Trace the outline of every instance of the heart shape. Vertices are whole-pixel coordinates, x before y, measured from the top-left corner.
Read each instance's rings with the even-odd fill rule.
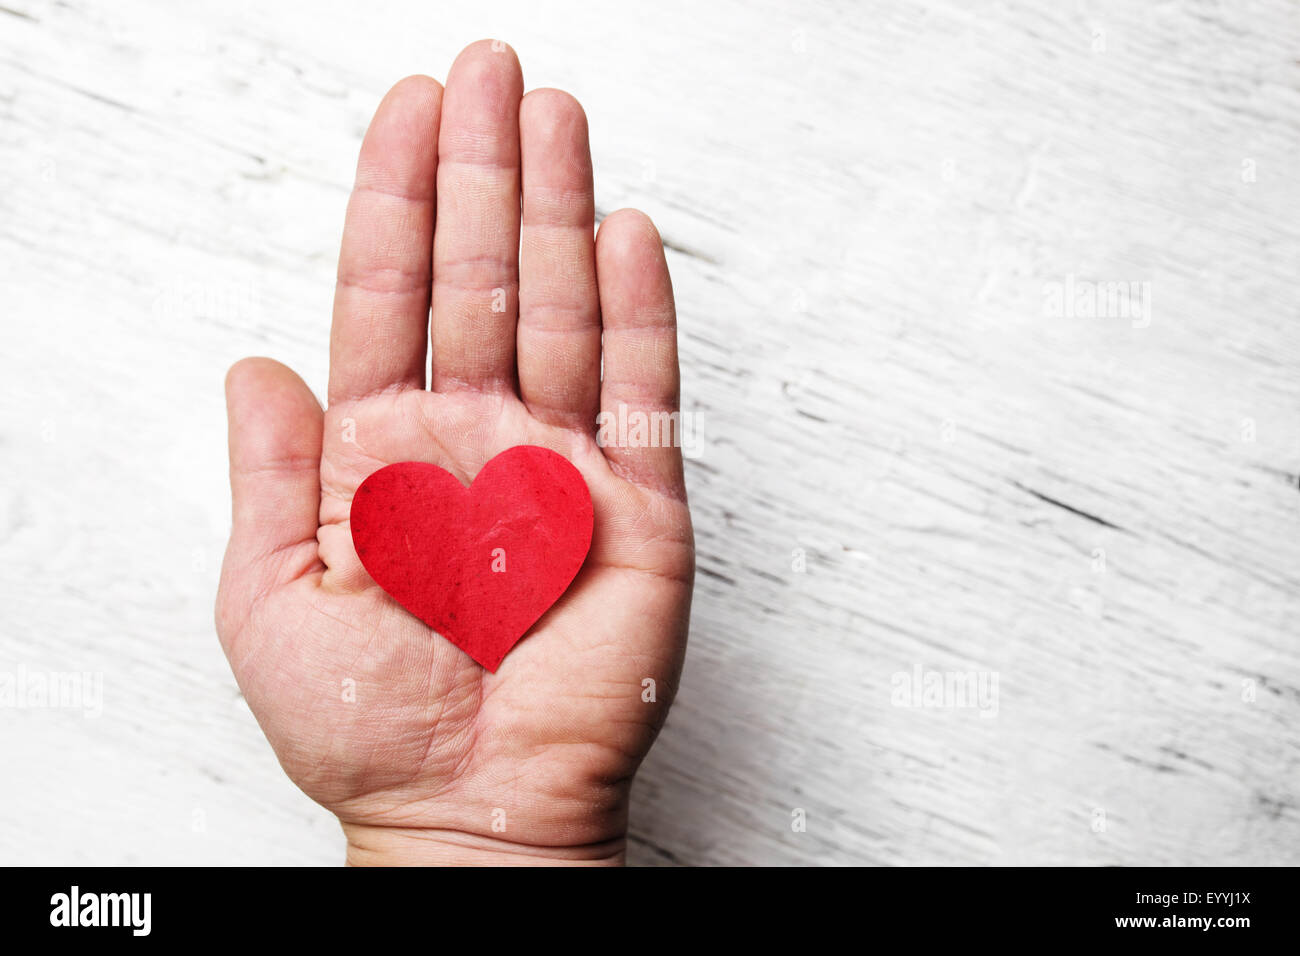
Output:
[[[376,583],[402,606],[493,673],[526,631],[563,595],[585,561],[591,543],[594,515],[589,491],[579,471],[563,457],[539,446],[516,446],[496,456],[482,468],[468,489],[447,471],[430,463],[404,462],[383,467],[366,478],[352,500],[350,521],[353,540],[359,559]]]

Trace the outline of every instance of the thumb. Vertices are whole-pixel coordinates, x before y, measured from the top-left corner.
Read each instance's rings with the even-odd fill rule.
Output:
[[[323,417],[322,407],[302,379],[288,367],[267,358],[246,358],[235,364],[226,376],[231,493],[233,505],[232,530],[223,567],[217,605],[218,632],[225,644],[249,614],[255,601],[274,587],[302,576],[319,563],[316,536],[319,524],[320,476]]]

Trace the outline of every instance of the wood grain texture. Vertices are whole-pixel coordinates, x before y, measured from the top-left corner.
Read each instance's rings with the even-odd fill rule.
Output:
[[[101,672],[104,712],[0,708],[0,863],[338,863],[342,840],[333,819],[288,783],[239,696],[213,634],[211,604],[228,521],[221,375],[242,354],[274,354],[323,392],[332,282],[343,211],[361,133],[384,89],[405,73],[443,74],[459,47],[481,36],[504,36],[519,50],[528,86],[562,86],[582,99],[591,121],[599,210],[636,205],[655,217],[668,244],[680,311],[684,406],[700,416],[705,452],[687,468],[701,557],[691,647],[680,699],[636,786],[631,861],[646,864],[1300,864],[1300,519],[1300,338],[1294,286],[1299,255],[1300,11],[1286,0],[1217,4],[877,2],[870,5],[666,2],[626,7],[528,4],[60,2],[5,0],[0,8],[0,299],[5,373],[0,388],[0,670]],[[943,694],[932,708],[899,706],[915,671],[997,677],[996,713]],[[1114,282],[1101,309],[1054,307],[1054,295]]]

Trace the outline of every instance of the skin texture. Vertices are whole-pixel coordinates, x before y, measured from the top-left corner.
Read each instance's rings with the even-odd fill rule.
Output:
[[[458,55],[444,87],[422,75],[400,81],[381,102],[362,145],[342,242],[331,339],[327,412],[295,372],[267,358],[242,359],[227,375],[233,522],[217,603],[217,630],[240,687],[289,777],[344,825],[350,864],[622,862],[631,781],[668,712],[685,654],[695,553],[679,448],[599,447],[596,425],[598,411],[665,412],[679,407],[675,311],[661,240],[646,216],[628,209],[607,216],[596,235],[586,116],[574,98],[553,89],[523,93],[519,61],[507,45],[481,40]],[[400,461],[432,461],[468,484],[489,458],[520,443],[545,446],[569,458],[588,483],[596,515],[592,549],[575,582],[492,674],[401,608],[370,579],[355,554],[347,520],[357,485],[381,466]],[[645,700],[645,679],[654,680],[654,701]]]

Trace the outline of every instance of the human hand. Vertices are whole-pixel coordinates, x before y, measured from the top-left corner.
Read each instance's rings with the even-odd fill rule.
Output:
[[[241,689],[287,773],[306,793],[340,817],[351,863],[621,862],[632,778],[667,715],[685,652],[695,553],[678,447],[599,447],[595,422],[599,411],[672,412],[679,404],[675,311],[661,240],[648,218],[631,210],[611,214],[594,237],[594,203],[586,119],[576,100],[556,90],[536,90],[523,97],[520,65],[508,46],[480,41],[459,54],[444,88],[425,76],[397,83],[381,103],[363,142],[342,242],[330,348],[329,407],[325,412],[297,374],[270,359],[244,359],[227,376],[233,521],[217,603],[217,630]],[[492,674],[396,604],[365,572],[352,545],[348,513],[356,487],[376,469],[402,460],[433,462],[467,483],[492,456],[522,443],[547,447],[570,459],[590,488],[596,521],[590,555],[571,587]],[[426,343],[432,339],[432,383],[426,390]]]

